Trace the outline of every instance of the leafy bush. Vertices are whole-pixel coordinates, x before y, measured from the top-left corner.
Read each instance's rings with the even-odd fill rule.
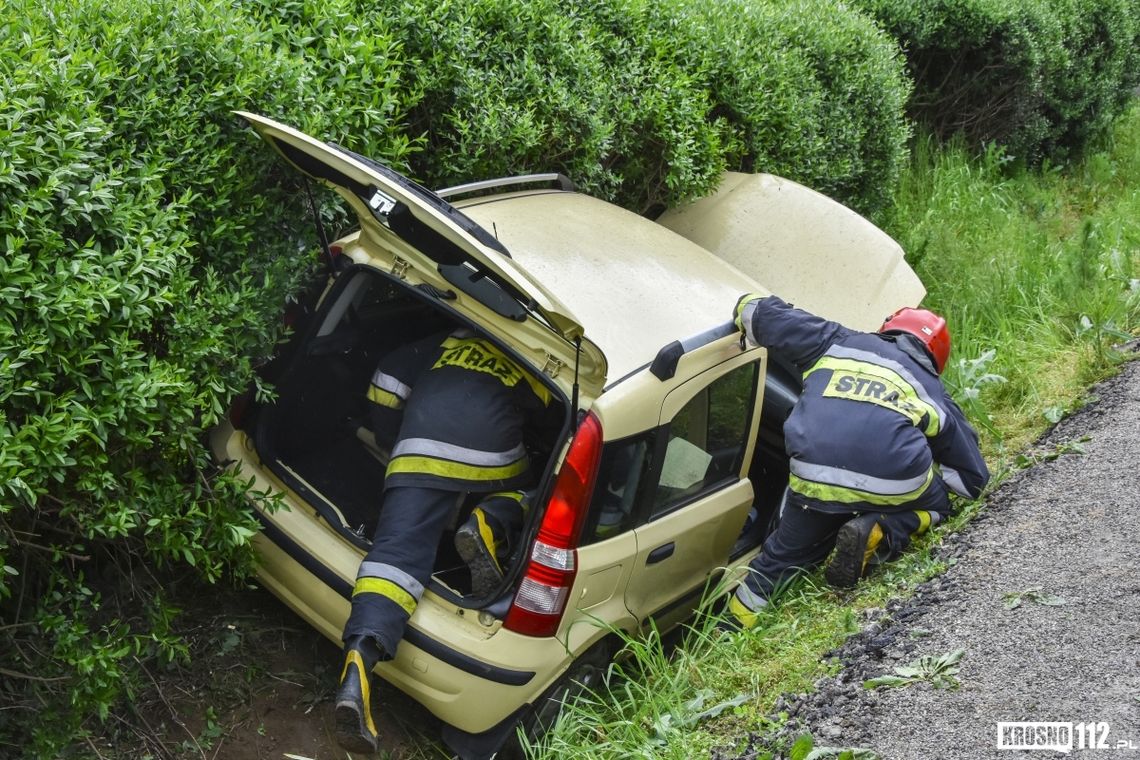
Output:
[[[899,172],[909,131],[902,114],[910,90],[897,49],[867,18],[841,2],[798,0],[755,2],[748,0],[675,0],[655,13],[651,21],[661,45],[675,48],[674,58],[695,72],[712,102],[711,114],[721,122],[730,168],[746,171],[763,171],[792,178],[866,212],[882,207]]]
[[[227,3],[36,1],[9,3],[0,24],[0,239],[0,564],[0,702],[0,755],[19,745],[31,756],[49,756],[91,715],[104,715],[124,688],[133,688],[134,657],[176,655],[179,648],[156,627],[167,607],[154,596],[164,585],[148,578],[147,566],[193,566],[208,579],[249,566],[248,540],[257,526],[242,501],[240,484],[217,476],[199,438],[250,380],[251,363],[274,344],[283,296],[296,286],[296,224],[259,143],[239,131],[228,109],[242,105],[285,111],[303,83],[303,68],[274,52],[261,31],[232,17]]]
[[[1130,0],[858,0],[901,43],[916,85],[909,112],[943,139],[961,131],[975,143],[996,142],[1004,146],[1008,154],[1035,162],[1047,157],[1059,159],[1083,148],[1089,140],[1102,134],[1127,105],[1140,78],[1140,1]]]

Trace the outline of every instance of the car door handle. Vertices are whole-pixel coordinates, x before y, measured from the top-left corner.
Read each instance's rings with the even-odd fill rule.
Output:
[[[647,565],[656,563],[664,560],[673,555],[675,548],[675,543],[671,542],[656,548],[649,553],[646,562]]]

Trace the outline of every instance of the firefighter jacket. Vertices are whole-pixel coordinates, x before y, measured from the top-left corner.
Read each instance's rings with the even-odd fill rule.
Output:
[[[775,296],[742,302],[737,312],[748,339],[790,360],[803,375],[803,393],[784,425],[785,445],[789,458],[791,499],[815,510],[834,513],[847,512],[919,510],[948,511],[948,490],[968,498],[978,498],[989,477],[976,434],[941,383],[926,349],[914,336],[858,332],[793,307]]]
[[[414,486],[452,491],[491,492],[521,488],[530,480],[529,459],[524,443],[524,426],[548,405],[552,395],[546,387],[490,342],[462,329],[448,334],[437,334],[385,355],[374,373],[368,394],[378,441],[385,437],[381,430],[392,430],[399,422],[386,474],[385,487]]]

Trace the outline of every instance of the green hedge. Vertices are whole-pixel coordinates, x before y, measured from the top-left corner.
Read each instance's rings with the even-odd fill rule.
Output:
[[[117,700],[141,687],[139,663],[183,658],[186,646],[170,628],[175,611],[166,588],[181,573],[215,580],[248,572],[254,520],[243,503],[243,485],[211,463],[202,439],[279,340],[281,307],[311,271],[311,236],[299,181],[230,112],[236,108],[265,113],[388,162],[432,186],[515,172],[563,170],[596,194],[645,212],[706,191],[725,166],[776,171],[828,191],[865,210],[879,206],[896,172],[906,132],[900,112],[906,89],[891,41],[836,1],[814,15],[804,0],[732,5],[705,0],[683,2],[474,0],[460,4],[407,0],[391,5],[345,0],[11,0],[0,20],[0,470],[0,753],[51,757]],[[345,221],[331,202],[322,210],[334,226]]]
[[[838,0],[777,0],[771,3],[748,0],[673,0],[651,13],[651,24],[661,45],[677,46],[672,57],[694,74],[712,101],[712,115],[722,123],[730,168],[746,171],[762,171],[792,178],[866,212],[884,207],[904,157],[909,128],[902,115],[910,90],[896,46],[864,16]]]
[[[859,0],[859,5],[869,11],[906,51],[908,69],[916,84],[909,110],[913,117],[944,139],[960,131],[976,144],[995,142],[1005,147],[1010,155],[1035,163],[1046,158],[1063,160],[1103,133],[1133,97],[1133,90],[1140,82],[1140,0],[875,0]]]
[[[397,78],[409,119],[401,132],[416,142],[405,168],[429,186],[443,186],[482,177],[559,169],[589,192],[646,213],[709,191],[724,167],[771,171],[802,181],[868,212],[881,207],[902,159],[907,132],[901,111],[909,90],[895,44],[862,16],[836,0],[703,0],[559,2],[555,0],[471,0],[461,3],[408,0],[395,5],[362,0],[258,2],[256,15],[333,90],[344,91],[349,114],[339,124],[355,124],[351,108],[368,96],[360,82]],[[346,71],[344,56],[363,34],[384,40],[384,55],[354,53]],[[392,135],[357,132],[349,139],[362,151],[384,149]]]
[[[0,755],[55,756],[55,747],[92,715],[105,715],[113,700],[136,685],[135,657],[177,657],[182,645],[167,634],[169,610],[148,568],[193,566],[211,580],[249,566],[248,540],[256,526],[231,479],[218,478],[201,442],[202,433],[250,381],[252,361],[272,348],[284,296],[295,288],[297,265],[295,213],[259,142],[240,130],[228,110],[243,105],[284,112],[301,98],[305,68],[275,51],[262,30],[233,16],[227,3],[87,2],[8,2],[0,24],[0,410],[0,699]]]

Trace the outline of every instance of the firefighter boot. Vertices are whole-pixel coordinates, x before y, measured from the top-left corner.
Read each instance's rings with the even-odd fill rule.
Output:
[[[380,655],[377,643],[369,637],[356,636],[345,642],[345,660],[340,682],[335,698],[335,722],[336,738],[341,747],[350,752],[366,754],[374,753],[377,749],[378,735],[370,710],[370,674]]]
[[[486,597],[496,589],[502,580],[503,573],[496,555],[498,548],[504,545],[505,537],[497,521],[480,508],[476,508],[462,526],[456,530],[454,541],[456,550],[469,569],[472,583],[472,594],[477,597]]]
[[[717,624],[716,628],[723,631],[732,632],[751,629],[756,624],[759,612],[770,603],[765,597],[751,590],[743,581],[730,597],[723,615]]]
[[[868,566],[879,550],[885,547],[884,532],[878,521],[878,514],[864,514],[850,520],[838,530],[834,555],[825,572],[825,579],[834,587],[853,587],[864,575]]]

